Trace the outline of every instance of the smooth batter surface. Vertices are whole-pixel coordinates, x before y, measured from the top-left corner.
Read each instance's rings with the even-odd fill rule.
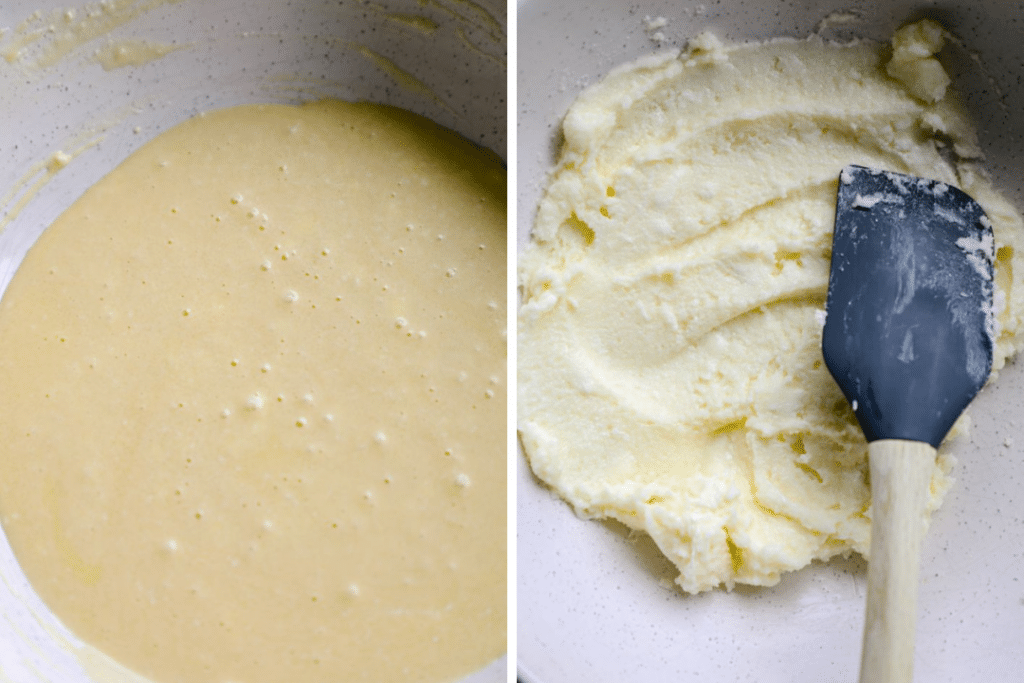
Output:
[[[325,102],[312,105],[241,107],[198,116],[152,141],[84,195],[35,244],[0,303],[0,516],[19,561],[42,598],[75,633],[129,667],[160,682],[437,681],[457,679],[505,652],[506,605],[505,328],[505,171],[497,157],[414,115],[381,106]]]
[[[1015,348],[1024,302],[1019,279],[1022,226],[1020,215],[994,192],[976,163],[980,154],[971,125],[934,54],[944,41],[941,27],[923,22],[898,33],[892,52],[877,44],[829,45],[818,39],[726,46],[709,33],[692,40],[689,49],[628,63],[582,94],[565,117],[563,153],[539,208],[530,245],[521,257],[518,363],[519,432],[533,471],[585,516],[613,518],[650,535],[679,571],[677,583],[689,593],[742,583],[771,586],[787,571],[854,550],[866,555],[871,527],[865,441],[848,405],[824,366],[820,349],[838,174],[851,163],[934,178],[959,186],[981,202],[996,228],[997,322],[996,369]],[[936,507],[950,484],[950,457],[941,454],[933,476],[931,505]]]

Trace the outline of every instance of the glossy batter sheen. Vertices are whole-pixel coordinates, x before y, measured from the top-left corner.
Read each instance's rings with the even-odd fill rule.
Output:
[[[613,518],[650,535],[679,571],[678,586],[691,593],[738,584],[773,585],[787,571],[840,554],[869,551],[870,499],[864,438],[844,398],[823,364],[820,348],[838,177],[843,166],[853,163],[943,180],[964,189],[982,204],[995,226],[997,328],[995,368],[1017,349],[1024,305],[1020,257],[1023,232],[1020,214],[995,192],[978,165],[980,154],[969,120],[935,54],[944,42],[941,26],[925,21],[897,32],[891,50],[873,43],[829,45],[819,39],[726,46],[709,34],[697,37],[684,52],[651,57],[619,68],[579,97],[564,121],[565,143],[521,262],[522,306],[519,317],[519,431],[533,471],[585,516]],[[933,474],[931,506],[937,507],[950,484],[951,459],[943,452]]]
[[[200,115],[155,139],[85,194],[34,245],[0,305],[0,515],[19,562],[43,599],[76,634],[129,667],[162,683],[223,683],[454,680],[505,652],[506,597],[505,356],[505,171],[498,157],[415,115],[382,106],[324,102],[304,107],[251,106]]]

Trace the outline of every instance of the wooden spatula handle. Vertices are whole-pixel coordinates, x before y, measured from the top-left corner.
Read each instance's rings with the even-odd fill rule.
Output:
[[[868,577],[868,589],[860,677],[860,683],[911,683],[913,665],[920,547],[925,528],[925,510],[937,450],[925,443],[899,440],[878,440],[869,444],[872,497],[872,535]]]

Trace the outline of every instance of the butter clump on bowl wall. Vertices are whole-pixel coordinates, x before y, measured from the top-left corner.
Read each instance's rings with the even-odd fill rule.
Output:
[[[537,213],[530,244],[521,257],[518,359],[518,429],[532,470],[584,516],[615,519],[649,535],[677,568],[680,588],[692,593],[739,584],[774,585],[783,573],[838,555],[867,551],[871,517],[865,442],[848,406],[821,361],[820,346],[838,173],[850,162],[933,178],[963,188],[983,205],[995,225],[998,326],[995,369],[1017,349],[1024,293],[1012,276],[1022,233],[1021,216],[986,181],[972,124],[934,54],[942,45],[943,30],[931,21],[906,26],[894,39],[892,53],[875,43],[829,44],[817,38],[730,46],[705,33],[682,52],[650,56],[618,68],[579,96],[563,121],[564,145]],[[931,507],[936,509],[951,484],[952,458],[943,452],[933,474]]]

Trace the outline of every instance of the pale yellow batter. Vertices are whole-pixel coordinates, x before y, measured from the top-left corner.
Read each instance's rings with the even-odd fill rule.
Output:
[[[1021,256],[1024,230],[1020,214],[994,191],[979,165],[980,150],[965,110],[934,54],[943,45],[943,29],[925,21],[898,32],[891,49],[875,44],[829,45],[818,39],[726,46],[709,33],[698,37],[682,52],[652,56],[617,69],[582,94],[565,117],[562,155],[538,211],[531,243],[522,256],[518,359],[518,427],[533,471],[585,516],[613,518],[650,535],[679,571],[677,584],[689,593],[738,584],[773,585],[783,573],[836,555],[868,551],[871,505],[864,437],[822,360],[820,349],[838,177],[843,166],[854,163],[939,179],[962,188],[981,202],[995,226],[998,327],[995,368],[1019,347],[1024,309]],[[944,451],[933,473],[931,507],[937,506],[950,485],[951,460]]]
[[[0,302],[0,516],[20,564],[43,599],[75,633],[129,667],[162,683],[450,681],[488,663],[505,651],[506,608],[505,363],[505,171],[497,157],[418,117],[389,107],[324,102],[304,107],[254,106],[219,111],[195,118],[155,139],[90,190],[47,231],[31,251]]]

